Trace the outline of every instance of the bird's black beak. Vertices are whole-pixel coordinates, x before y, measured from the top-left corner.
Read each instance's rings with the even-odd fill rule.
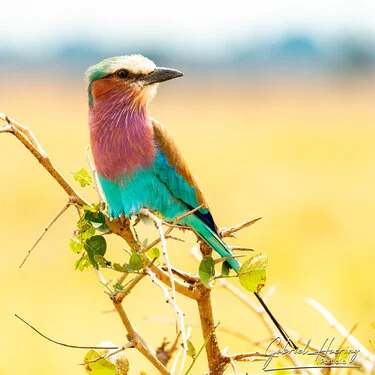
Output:
[[[173,69],[165,68],[161,67],[157,67],[153,72],[149,74],[145,77],[143,79],[146,85],[163,82],[172,79],[183,76],[183,75],[180,71]]]

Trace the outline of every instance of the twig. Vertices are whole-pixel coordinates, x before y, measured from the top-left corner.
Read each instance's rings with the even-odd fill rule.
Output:
[[[50,338],[41,332],[18,315],[16,314],[15,313],[15,317],[22,321],[24,323],[28,326],[38,334],[47,340],[55,344],[66,347],[80,349],[98,349],[96,350],[106,349],[113,350],[111,349],[116,349],[119,347],[107,347],[87,346],[81,346],[68,344],[57,341]]]
[[[27,253],[19,267],[20,268],[24,265],[31,253],[41,240],[47,232],[49,229],[56,221],[68,208],[71,204],[69,200],[58,212],[47,225],[43,230],[39,237],[37,239],[32,246],[27,252]]]
[[[94,268],[94,270],[101,284],[106,287],[107,291],[109,290],[110,291],[108,288],[108,284],[106,280],[103,275],[98,269]]]
[[[156,259],[155,257],[154,259],[150,261],[148,265],[144,268],[143,272],[137,275],[126,285],[122,291],[117,293],[117,299],[120,303],[124,299],[139,282],[148,274],[147,272],[149,269],[154,263]]]
[[[159,237],[157,238],[145,247],[142,249],[141,253],[145,253],[155,246],[159,243],[161,242],[161,238]],[[170,228],[168,228],[168,229],[164,234],[165,239],[171,239],[176,240],[182,242],[184,242],[185,241],[181,239],[176,237],[169,234],[171,231],[171,229],[175,229],[172,227]]]
[[[252,341],[250,337],[246,335],[239,331],[233,330],[227,327],[221,325],[217,327],[216,331],[220,332],[219,331],[238,338],[246,342],[247,343],[251,342],[252,343],[259,346],[257,342]],[[156,322],[159,324],[166,324],[171,325],[175,323],[175,321],[171,319],[161,318],[163,317],[153,316],[155,317],[150,317],[146,319],[152,322]],[[192,327],[196,328],[200,328],[200,324],[191,324]],[[272,341],[273,337],[263,340],[268,343]],[[107,312],[113,312],[113,310],[109,311]]]
[[[164,237],[165,239],[170,238],[177,239],[177,238],[170,236],[171,231],[176,228],[179,229],[188,229],[190,230],[191,228],[183,226],[179,226],[178,223],[184,218],[193,214],[204,206],[204,204],[203,204],[186,213],[177,217],[172,224],[167,223],[163,221],[162,222],[169,227],[165,233],[164,232]],[[160,242],[161,242],[161,237],[160,237],[156,239],[150,244],[142,250],[142,252],[146,252]]]
[[[256,352],[243,352],[245,353],[229,354],[225,354],[226,357],[235,361],[253,361],[257,358],[262,358],[260,359],[268,358],[270,355],[262,353]]]
[[[174,375],[177,368],[177,365],[182,352],[184,351],[183,347],[181,346],[178,351],[175,357],[170,371],[172,375]]]
[[[375,362],[375,356],[370,353],[364,346],[341,325],[329,311],[316,301],[312,299],[308,298],[304,300],[322,315],[332,327],[336,329],[344,338],[347,338],[347,341],[356,348],[360,350],[361,354],[372,362]]]
[[[162,344],[156,349],[156,356],[160,361],[164,365],[166,366],[171,358],[173,354],[177,349],[180,336],[181,336],[181,332],[178,332],[174,341],[168,350],[167,347],[170,343],[167,339],[167,338],[164,337]]]
[[[128,334],[128,339],[138,351],[142,354],[164,375],[170,375],[170,373],[166,367],[160,362],[156,356],[156,353],[152,350],[141,336],[136,332],[125,311],[122,305],[122,301],[124,297],[121,293],[113,293],[109,295],[115,308]],[[102,283],[107,287],[107,283],[103,275],[98,271],[96,271],[97,275]]]
[[[242,229],[243,229],[254,224],[262,218],[260,217],[250,220],[246,220],[243,222],[239,224],[232,227],[224,228],[220,229],[219,231],[219,235],[224,238],[225,237],[235,237],[234,234],[235,233]]]
[[[200,280],[198,276],[194,274],[185,272],[181,270],[171,267],[172,269],[173,274],[174,274],[184,281],[190,284],[195,284],[199,282],[200,282]],[[163,269],[164,271],[166,267],[162,267]]]
[[[190,366],[184,375],[188,375],[202,351],[207,345],[209,341],[214,333],[218,325],[217,325],[212,328],[212,329],[207,335],[203,344],[200,348],[193,360]],[[215,374],[215,372],[212,373]],[[220,354],[221,356],[221,353]]]
[[[225,356],[220,352],[215,331],[210,295],[210,291],[202,285],[197,286],[191,285],[184,274],[180,273],[179,277],[185,281],[175,280],[173,274],[179,270],[173,270],[169,262],[166,246],[166,239],[171,238],[170,233],[174,228],[191,229],[186,227],[178,225],[183,218],[194,213],[202,207],[200,206],[176,219],[173,224],[165,223],[147,210],[147,215],[154,220],[160,235],[160,239],[155,240],[150,246],[161,242],[163,253],[167,267],[167,273],[152,263],[145,273],[152,275],[157,284],[161,287],[169,301],[173,306],[180,322],[180,327],[184,343],[184,359],[186,359],[187,350],[187,340],[185,330],[183,313],[176,304],[175,294],[177,292],[197,301],[200,313],[203,335],[205,342],[198,354],[206,347],[210,370],[214,373],[221,374],[227,364],[233,359]],[[88,204],[72,187],[52,164],[47,154],[42,148],[38,141],[31,131],[4,115],[0,114],[0,120],[6,121],[6,125],[0,128],[0,133],[10,133],[16,136],[60,185],[69,196],[69,202],[81,207]],[[121,319],[128,333],[129,343],[124,345],[132,345],[146,357],[163,375],[170,374],[166,367],[159,361],[154,352],[136,331],[129,320],[121,303],[127,293],[111,293],[113,304]],[[132,251],[142,252],[142,246],[131,230],[130,221],[123,217],[112,221],[106,216],[106,221],[113,233],[122,237],[128,244]],[[220,233],[223,236],[232,236],[241,229],[251,225],[261,218],[257,218],[229,228],[223,228]],[[138,275],[126,285],[124,291],[129,292],[145,275]],[[168,229],[163,233],[162,224],[168,225]],[[124,274],[119,279],[122,283],[128,274]],[[108,349],[99,347],[79,347],[93,349]],[[99,272],[99,277],[106,286],[105,280]],[[172,289],[172,296],[163,284]],[[190,371],[197,357],[196,356],[188,371]],[[234,250],[240,250],[241,247],[234,247]],[[109,349],[118,351],[119,347]],[[241,248],[243,250],[249,250],[249,248]],[[181,369],[185,363],[183,359]],[[225,283],[226,280],[219,280]],[[99,194],[101,189],[97,189]],[[47,337],[50,341],[55,342]],[[94,177],[95,173],[93,168]]]
[[[173,300],[165,286],[157,279],[155,274],[149,269],[147,271],[151,279],[156,285],[160,287],[164,294],[166,301],[166,302],[170,303],[173,307],[177,317],[179,320],[180,331],[182,336],[183,345],[184,351],[184,355],[186,355],[188,349],[187,342],[187,336],[185,330],[184,312],[178,307],[175,301],[176,300]]]
[[[129,348],[130,348],[134,347],[134,343],[130,341],[124,345],[120,347],[119,346],[116,350],[110,351],[107,353],[94,359],[85,362],[81,365],[85,365],[90,363],[94,363],[100,360],[107,359]]]
[[[200,298],[197,302],[203,337],[205,341],[205,345],[207,357],[210,373],[215,374],[222,374],[225,367],[225,361],[223,361],[223,356],[221,353],[218,343],[216,334],[214,334],[216,327],[214,324],[214,322],[211,299],[211,290],[201,286],[201,292],[202,294]]]
[[[192,288],[192,286],[176,279],[174,280],[176,291],[179,293],[191,299],[196,300],[200,298],[201,293],[199,289],[197,288]],[[171,287],[171,281],[167,272],[164,272],[162,269],[155,265],[153,265],[150,269],[156,276],[159,280],[169,287]]]
[[[15,128],[24,135],[35,148],[40,152],[43,157],[47,158],[48,156],[47,154],[42,147],[37,139],[31,131],[30,129],[22,125],[16,121],[8,117],[7,115],[0,113],[0,119],[4,121],[9,125],[14,127]]]
[[[233,251],[254,251],[254,249],[252,248],[241,246],[229,246],[229,248]]]
[[[134,329],[121,303],[117,299],[115,293],[112,297],[113,304],[120,317],[121,320],[128,334],[129,341],[133,342],[135,348],[149,360],[162,374],[166,375],[170,375],[170,373],[166,367],[157,359],[156,355],[149,347],[145,345],[145,342]]]
[[[81,205],[89,205],[71,186],[67,181],[61,174],[54,166],[50,160],[47,153],[43,150],[34,136],[30,130],[22,126],[12,119],[1,113],[0,114],[0,119],[8,123],[0,129],[0,133],[7,132],[12,134],[18,138],[21,142],[34,156],[59,184],[63,188],[70,198],[71,201],[77,203]],[[24,130],[19,130],[22,128]]]
[[[162,252],[167,266],[168,272],[169,277],[171,282],[171,288],[172,292],[171,295],[172,303],[171,303],[174,308],[176,320],[176,329],[178,333],[178,314],[176,302],[176,292],[174,279],[169,260],[167,249],[166,242],[162,225],[162,221],[155,215],[150,211],[146,209],[141,209],[141,214],[145,215],[154,221],[159,233],[161,241]],[[187,345],[186,347],[184,341],[185,350],[187,350]]]
[[[235,375],[239,375],[238,374],[236,367],[235,360],[234,362],[233,358],[230,358],[229,361],[231,362],[229,362],[233,370]]]
[[[215,265],[220,263],[223,262],[224,262],[230,259],[235,259],[246,256],[244,255],[232,255],[230,256],[222,257],[215,259],[214,258],[214,263]]]
[[[268,290],[265,295],[264,294],[263,300],[265,303],[269,303],[268,302],[276,290],[276,285],[272,285]]]
[[[189,216],[193,214],[205,206],[203,203],[195,208],[194,208],[190,211],[177,217],[173,223],[173,225],[177,225],[180,221]]]

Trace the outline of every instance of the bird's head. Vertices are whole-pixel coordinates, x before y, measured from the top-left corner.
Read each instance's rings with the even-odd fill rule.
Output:
[[[154,96],[157,89],[158,83],[182,76],[183,74],[177,70],[158,67],[149,59],[141,55],[129,55],[109,58],[89,68],[86,73],[88,84],[89,103],[91,107],[95,105],[96,100],[110,99],[125,100],[131,101],[135,104],[146,106]]]

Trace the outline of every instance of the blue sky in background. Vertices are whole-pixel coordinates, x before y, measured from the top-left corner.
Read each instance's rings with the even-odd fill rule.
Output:
[[[0,39],[0,64],[6,64],[10,67],[31,63],[47,65],[60,64],[65,67],[69,63],[80,68],[108,56],[138,52],[144,53],[158,61],[175,62],[197,67],[200,63],[205,66],[240,64],[255,68],[273,67],[277,64],[294,68],[302,66],[316,66],[335,70],[341,63],[346,66],[375,66],[375,0],[315,0],[311,1],[291,0],[280,0],[254,1],[250,0],[212,1],[195,0],[180,2],[171,0],[151,1],[147,0],[135,1],[117,0],[96,2],[72,0],[57,1],[34,0],[30,1],[6,1],[1,6]]]
[[[200,44],[215,45],[226,39],[239,38],[245,34],[256,39],[260,37],[272,37],[287,33],[303,32],[320,37],[330,37],[344,33],[366,35],[375,35],[375,0],[315,0],[311,1],[291,0],[282,0],[252,1],[247,0],[215,1],[194,0],[183,2],[173,0],[155,1],[142,0],[138,1],[115,0],[98,2],[72,0],[56,1],[35,0],[31,1],[4,1],[1,6],[0,43],[12,43],[22,47],[41,45],[45,42],[51,44],[58,43],[58,38],[73,38],[77,35],[94,38],[107,43],[113,43],[123,38],[131,40],[170,39],[172,43],[183,40]]]

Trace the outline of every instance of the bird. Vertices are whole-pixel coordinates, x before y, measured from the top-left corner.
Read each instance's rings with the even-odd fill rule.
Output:
[[[90,143],[94,162],[98,176],[107,204],[110,218],[126,217],[141,217],[141,210],[146,209],[159,214],[165,222],[173,223],[179,217],[183,217],[177,224],[189,227],[206,243],[222,257],[233,256],[233,252],[219,236],[217,226],[211,214],[205,197],[176,143],[163,125],[148,116],[147,106],[154,97],[160,83],[183,76],[179,70],[157,67],[153,61],[139,54],[108,58],[89,68],[86,73],[88,88]],[[286,341],[295,349],[296,346],[272,314],[259,294],[254,293]],[[241,264],[237,258],[233,257],[225,260],[237,274],[240,270]],[[197,208],[193,214],[187,214]]]

